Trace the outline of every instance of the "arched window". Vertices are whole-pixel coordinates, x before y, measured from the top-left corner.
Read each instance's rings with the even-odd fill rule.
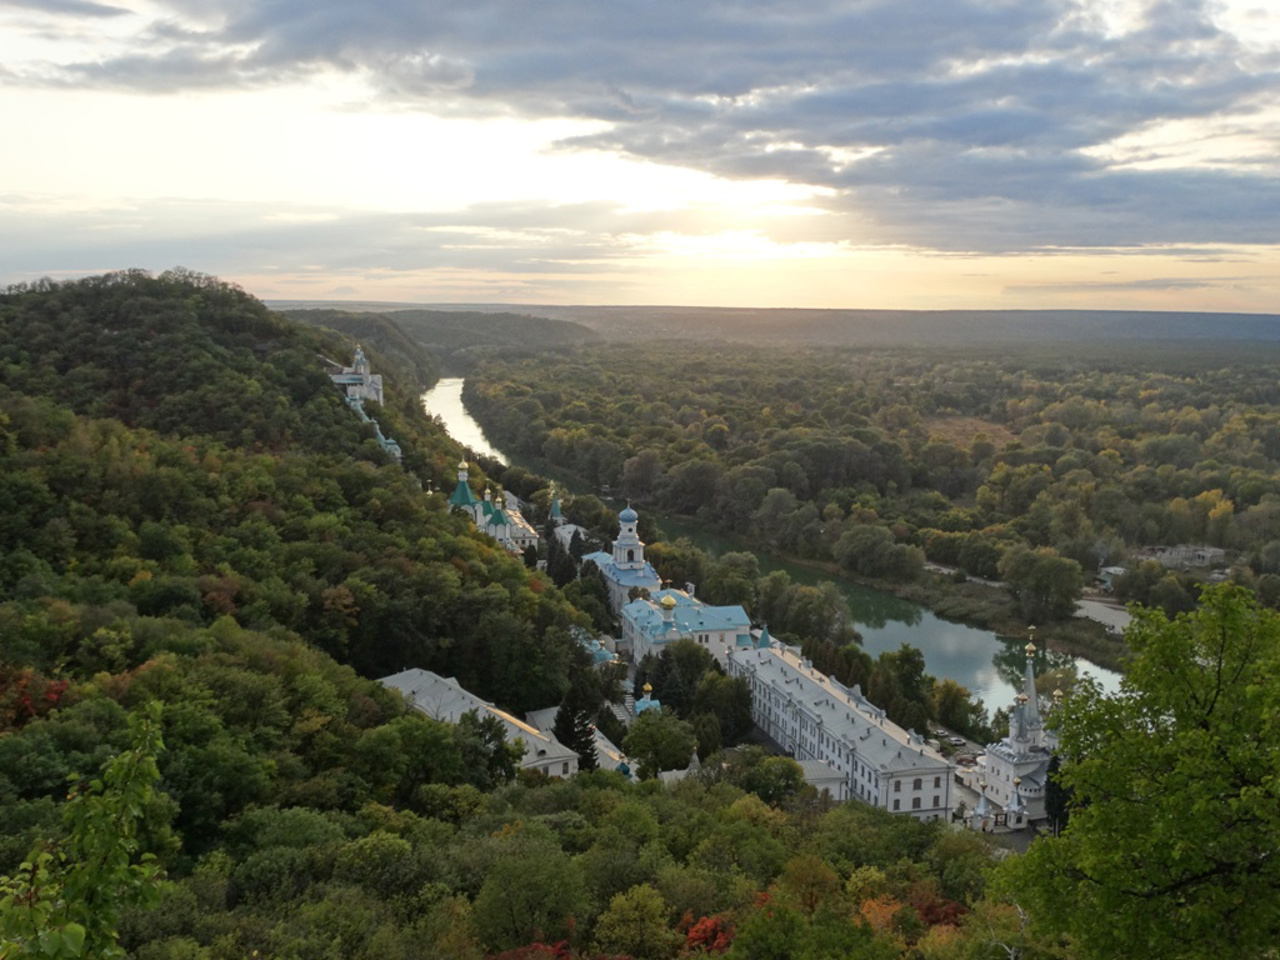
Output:
[[[634,550],[628,548],[627,555],[627,562],[634,562],[635,557],[634,556]]]

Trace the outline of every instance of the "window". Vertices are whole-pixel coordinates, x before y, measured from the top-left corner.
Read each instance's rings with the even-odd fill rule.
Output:
[[[921,807],[921,798],[915,797],[912,801],[912,810],[919,810]]]
[[[934,781],[934,787],[939,788],[940,786],[941,776],[935,776]],[[935,803],[936,806],[936,800]]]
[[[901,781],[894,780],[894,792],[901,792]],[[895,809],[896,807],[896,801],[895,803]]]
[[[920,790],[922,786],[922,778],[915,778],[913,782],[913,790]]]
[[[932,806],[935,808],[939,806],[939,795],[934,795],[932,799]]]
[[[570,766],[569,762],[564,762],[563,765],[562,772],[565,776],[569,775],[570,770]]]
[[[893,802],[893,810],[897,812],[900,808],[900,801],[896,799]]]

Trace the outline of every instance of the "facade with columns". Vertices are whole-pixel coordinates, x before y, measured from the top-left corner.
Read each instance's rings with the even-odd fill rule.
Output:
[[[608,589],[610,606],[613,613],[620,614],[630,599],[630,590],[638,588],[654,594],[661,588],[661,582],[654,568],[644,557],[644,542],[640,540],[637,532],[638,514],[629,505],[619,514],[620,532],[612,545],[611,552],[600,551],[586,555],[581,559],[595,563],[604,577]]]
[[[1025,648],[1024,688],[1018,695],[1011,710],[1009,734],[1002,741],[985,746],[978,782],[974,785],[981,795],[973,817],[984,822],[1003,813],[1007,827],[1016,828],[1046,817],[1045,800],[1050,765],[1057,746],[1057,736],[1046,728],[1035,683],[1034,667],[1035,645],[1029,641]],[[1056,691],[1054,699],[1061,698],[1061,691]]]

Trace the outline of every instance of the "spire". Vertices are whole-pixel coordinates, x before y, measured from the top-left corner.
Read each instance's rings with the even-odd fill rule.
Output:
[[[477,501],[468,484],[468,466],[466,460],[461,460],[458,465],[458,482],[448,501],[451,507],[461,507],[471,511],[476,505]]]
[[[558,491],[553,481],[551,485],[551,494],[550,519],[558,526],[562,525],[564,521]]]
[[[979,782],[980,794],[980,799],[974,810],[974,817],[983,818],[990,816],[990,806],[987,795],[986,790],[987,785],[985,779]]]
[[[1034,659],[1037,649],[1034,643],[1034,635],[1035,627],[1031,626],[1029,630],[1029,640],[1024,649],[1026,656],[1023,697],[1025,698],[1024,710],[1026,723],[1029,735],[1038,743],[1043,726],[1035,683],[1034,666]]]

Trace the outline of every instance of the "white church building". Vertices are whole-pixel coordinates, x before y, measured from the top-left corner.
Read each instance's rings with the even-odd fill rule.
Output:
[[[1057,736],[1045,727],[1035,683],[1034,668],[1035,644],[1029,641],[1025,647],[1024,689],[1017,697],[1011,711],[1009,734],[1003,739],[986,747],[977,769],[969,775],[971,787],[979,792],[980,799],[972,814],[975,826],[993,823],[1015,829],[1046,816],[1045,799],[1050,764],[1057,745]],[[1060,700],[1062,691],[1055,691],[1055,701]]]
[[[611,611],[619,615],[630,600],[630,590],[637,588],[647,590],[651,595],[657,593],[661,587],[661,582],[655,569],[644,557],[644,543],[639,538],[637,531],[638,515],[629,505],[619,513],[620,533],[613,543],[611,552],[599,551],[583,556],[583,562],[591,561],[598,567],[606,582]]]
[[[469,515],[478,529],[492,537],[512,553],[521,553],[530,546],[538,546],[539,534],[525,518],[517,506],[508,504],[505,496],[494,499],[491,491],[486,489],[483,499],[477,498],[471,489],[468,481],[469,467],[465,460],[458,463],[457,484],[448,499],[449,507],[460,509]]]

